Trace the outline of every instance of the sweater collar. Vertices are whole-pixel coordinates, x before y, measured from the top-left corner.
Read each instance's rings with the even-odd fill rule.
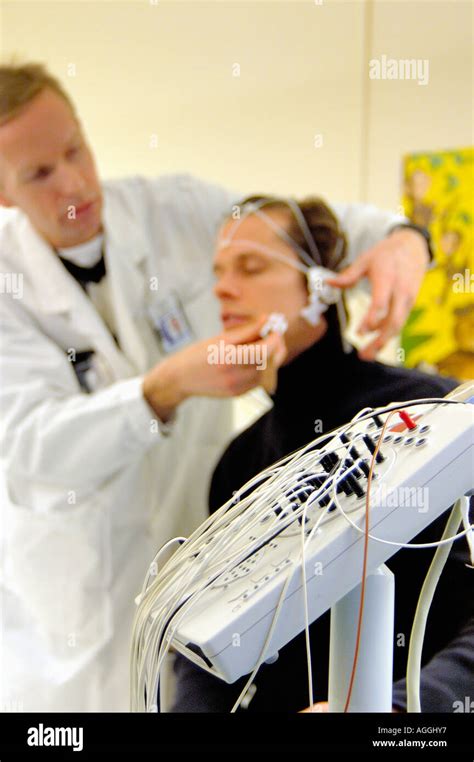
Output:
[[[339,333],[329,328],[323,337],[308,349],[300,354],[289,364],[281,368],[278,374],[278,383],[273,399],[275,406],[286,405],[291,401],[295,405],[308,404],[308,394],[313,394],[316,399],[319,389],[321,394],[328,395],[334,388],[334,382],[338,387],[337,380],[341,372],[347,373],[348,366],[351,364],[356,353],[352,347],[349,353],[344,352],[342,340]]]

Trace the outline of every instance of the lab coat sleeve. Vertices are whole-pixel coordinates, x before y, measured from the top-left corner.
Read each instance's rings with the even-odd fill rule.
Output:
[[[394,226],[409,221],[403,216],[386,210],[382,210],[373,205],[354,203],[348,204],[334,203],[332,207],[347,238],[348,243],[347,252],[347,264],[352,263],[361,254],[385,238]]]
[[[19,478],[40,480],[43,484],[66,485],[69,489],[84,488],[84,477],[90,490],[141,456],[162,437],[152,411],[141,394],[142,377],[136,377],[117,382],[102,390],[89,394],[82,392],[72,366],[65,353],[37,327],[33,318],[19,302],[5,294],[1,301],[2,338],[0,360],[0,403],[2,414],[0,441],[3,460],[9,473]]]
[[[174,224],[178,227],[184,223],[200,238],[199,244],[205,244],[204,251],[212,253],[219,227],[233,211],[233,206],[244,198],[245,194],[218,184],[204,180],[188,173],[166,176],[154,178],[142,178],[146,185],[148,199],[152,199],[152,204],[166,204],[169,218],[174,218]]]
[[[244,198],[244,194],[217,184],[208,182],[186,174],[182,179],[182,191],[187,191],[190,205],[193,209],[196,220],[200,220],[207,228],[214,241],[218,228],[231,213],[233,206]]]

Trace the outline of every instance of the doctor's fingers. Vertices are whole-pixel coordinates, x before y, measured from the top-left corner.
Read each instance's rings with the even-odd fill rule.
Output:
[[[397,294],[392,297],[390,308],[387,316],[379,323],[377,336],[366,346],[358,352],[361,359],[370,360],[374,359],[378,351],[383,348],[390,339],[399,334],[405,322],[413,304],[413,298],[404,294]]]
[[[216,396],[238,396],[257,387],[262,386],[268,390],[276,387],[276,370],[273,366],[269,366],[263,357],[259,357],[257,361],[250,363],[246,361],[240,363],[238,358],[234,361],[222,366],[215,368],[213,384]]]
[[[327,279],[329,285],[332,285],[342,289],[354,287],[361,279],[367,275],[372,258],[372,252],[368,251],[358,256],[358,258],[350,265],[344,268],[339,272],[334,272],[334,276]]]
[[[287,349],[282,336],[276,333],[271,333],[265,340],[252,344],[236,347],[237,351],[241,350],[244,358],[249,360],[249,366],[242,366],[244,372],[234,371],[230,372],[227,379],[230,384],[234,394],[241,394],[257,386],[263,387],[268,394],[273,394],[277,388],[278,369],[284,361],[287,355]]]
[[[276,369],[282,365],[287,355],[287,347],[283,336],[276,332],[271,332],[265,339],[261,341],[262,347],[266,347],[267,359],[267,364],[271,365]]]
[[[370,273],[371,291],[370,303],[369,308],[360,324],[358,328],[358,333],[361,334],[379,329],[388,316],[391,300],[397,289],[397,278],[395,270],[391,264],[380,262],[378,266],[373,268]]]
[[[415,277],[411,278],[412,269],[395,266],[386,261],[378,264],[374,271],[371,279],[372,285],[371,303],[369,309],[358,328],[358,334],[374,331],[379,331],[379,338],[386,336],[386,340],[398,332],[407,318],[417,295],[419,284]]]
[[[329,706],[328,702],[318,702],[309,707],[305,709],[300,711],[300,713],[315,713],[313,712],[325,713],[329,712]]]

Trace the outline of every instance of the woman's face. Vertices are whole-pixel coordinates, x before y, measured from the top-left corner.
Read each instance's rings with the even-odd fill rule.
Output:
[[[323,317],[317,326],[311,326],[298,314],[307,303],[308,297],[305,274],[294,267],[251,246],[261,244],[296,262],[300,261],[293,249],[278,236],[265,221],[251,213],[234,229],[236,222],[232,220],[224,224],[219,232],[214,260],[214,270],[216,281],[214,292],[220,302],[222,323],[226,330],[274,312],[283,313],[288,321],[288,328],[285,339],[291,359],[316,341],[325,332],[326,323]],[[282,210],[265,211],[280,226],[287,230],[290,213]],[[225,242],[233,229],[232,241]],[[252,243],[241,243],[241,238]]]

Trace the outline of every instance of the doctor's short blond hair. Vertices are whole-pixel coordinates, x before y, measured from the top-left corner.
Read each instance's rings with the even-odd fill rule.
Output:
[[[0,126],[12,119],[31,101],[45,89],[50,89],[62,98],[70,107],[76,117],[75,108],[70,98],[56,77],[49,73],[44,63],[32,63],[14,64],[0,64]]]

